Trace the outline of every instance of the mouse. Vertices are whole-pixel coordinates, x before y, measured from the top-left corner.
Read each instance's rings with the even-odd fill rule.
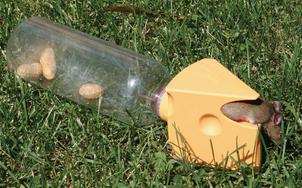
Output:
[[[237,101],[224,104],[221,108],[222,113],[227,117],[232,120],[238,122],[247,122],[253,124],[258,124],[265,132],[272,141],[279,143],[281,138],[281,129],[280,124],[282,120],[282,107],[281,102],[277,101],[273,101],[258,99],[253,101]]]

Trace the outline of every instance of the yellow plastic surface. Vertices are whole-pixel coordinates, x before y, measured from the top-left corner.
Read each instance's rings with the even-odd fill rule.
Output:
[[[165,93],[161,99],[159,111],[161,118],[168,122],[169,141],[172,146],[174,157],[183,159],[198,163],[206,163],[234,169],[238,168],[241,163],[253,164],[256,168],[260,166],[261,150],[258,134],[258,126],[247,123],[239,123],[231,120],[223,115],[220,109],[225,104],[233,101],[244,100],[256,100],[260,95],[252,89],[214,59],[203,59],[187,67],[172,79],[165,89]]]

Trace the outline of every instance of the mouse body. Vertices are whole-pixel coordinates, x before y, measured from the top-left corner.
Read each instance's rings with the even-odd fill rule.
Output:
[[[280,125],[282,118],[282,107],[280,101],[269,101],[257,100],[255,101],[239,101],[228,103],[222,106],[221,110],[224,115],[234,121],[239,122],[247,122],[253,124],[260,124],[261,128],[263,128],[269,137],[275,142],[279,142],[281,138],[281,129]]]

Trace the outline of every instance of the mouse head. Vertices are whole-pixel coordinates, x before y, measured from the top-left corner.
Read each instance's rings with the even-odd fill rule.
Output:
[[[269,122],[263,124],[263,128],[267,134],[274,142],[279,143],[281,138],[281,129],[280,124],[282,120],[282,107],[280,102],[278,101],[273,101],[272,104],[274,113],[272,115]]]

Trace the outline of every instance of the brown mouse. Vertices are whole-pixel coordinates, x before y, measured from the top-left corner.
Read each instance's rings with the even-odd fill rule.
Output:
[[[254,124],[260,124],[267,134],[274,142],[278,143],[281,138],[281,130],[280,125],[282,118],[282,107],[280,102],[276,101],[264,101],[260,99],[253,101],[238,101],[229,103],[222,106],[221,110],[223,114],[234,121],[241,122],[248,122]]]

